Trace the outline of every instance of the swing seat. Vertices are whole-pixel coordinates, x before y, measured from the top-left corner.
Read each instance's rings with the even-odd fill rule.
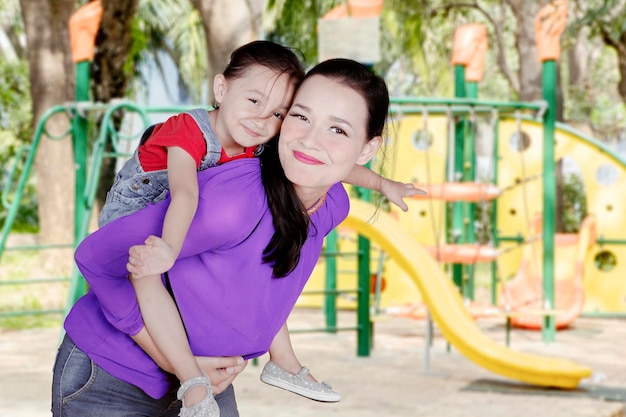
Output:
[[[543,295],[543,286],[541,275],[543,258],[542,241],[533,242],[526,247],[520,269],[512,280],[504,284],[501,295],[501,308],[510,313],[511,325],[515,327],[536,330],[541,330],[545,315],[553,315],[556,329],[562,329],[568,327],[580,314],[584,305],[584,264],[587,253],[595,241],[595,217],[589,215],[584,219],[579,234],[555,234],[555,241],[554,264],[555,262],[554,290],[555,306],[549,310],[544,308]],[[541,217],[537,216],[533,221],[533,229],[540,233]]]

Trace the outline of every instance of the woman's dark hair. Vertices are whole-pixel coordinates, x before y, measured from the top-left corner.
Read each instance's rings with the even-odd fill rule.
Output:
[[[273,268],[273,273],[276,278],[280,278],[289,274],[298,264],[300,257],[300,251],[308,236],[309,218],[306,209],[297,195],[293,186],[286,176],[279,159],[278,150],[278,136],[275,136],[271,141],[267,143],[259,157],[261,161],[261,172],[263,184],[267,198],[269,208],[272,214],[274,229],[274,233],[263,253],[263,262],[270,263]]]
[[[389,94],[385,81],[380,77],[374,74],[363,65],[355,61],[348,59],[338,58],[324,61],[318,64],[307,73],[305,79],[315,75],[320,75],[334,80],[351,88],[360,94],[365,100],[368,110],[368,119],[367,134],[368,140],[383,134],[389,109]]]
[[[272,264],[274,276],[278,278],[288,275],[298,264],[302,247],[307,239],[310,220],[305,208],[296,193],[292,183],[286,177],[278,156],[278,137],[274,137],[266,146],[260,156],[261,162],[261,173],[269,208],[272,214],[275,231],[273,236],[263,253],[263,261]],[[306,74],[305,79],[315,75],[323,76],[337,81],[353,89],[363,97],[368,109],[368,140],[383,134],[389,107],[389,96],[387,87],[383,79],[369,71],[364,65],[350,59],[331,59],[318,64]]]
[[[245,76],[245,72],[253,65],[259,65],[267,68],[279,74],[287,74],[296,87],[300,84],[305,75],[303,64],[296,54],[295,50],[270,41],[258,40],[246,44],[240,47],[231,53],[230,61],[222,73],[226,79],[236,79]]]

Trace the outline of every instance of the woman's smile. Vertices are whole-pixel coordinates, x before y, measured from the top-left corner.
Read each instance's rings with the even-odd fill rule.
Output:
[[[293,153],[295,158],[299,161],[305,164],[317,165],[321,165],[324,163],[315,158],[311,157],[304,153],[299,151],[294,151]]]

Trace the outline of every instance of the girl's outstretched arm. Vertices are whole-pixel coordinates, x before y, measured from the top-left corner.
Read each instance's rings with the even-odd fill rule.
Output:
[[[404,201],[404,198],[416,195],[422,195],[427,194],[422,190],[417,188],[411,183],[404,183],[392,180],[381,176],[362,165],[356,165],[344,180],[344,182],[357,186],[377,191],[384,195],[389,201],[393,203],[404,211],[408,211],[408,207]]]

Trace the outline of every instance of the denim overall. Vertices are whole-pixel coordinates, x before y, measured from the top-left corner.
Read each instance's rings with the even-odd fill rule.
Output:
[[[149,204],[164,200],[169,190],[167,170],[145,172],[140,164],[137,149],[134,154],[124,165],[117,175],[114,184],[107,194],[104,206],[101,211],[98,223],[100,227],[116,219],[133,213],[144,208]],[[221,146],[216,135],[211,126],[207,110],[203,109],[194,109],[187,112],[194,120],[202,132],[207,146],[207,151],[198,169],[200,171],[217,165],[221,152]],[[140,143],[143,144],[151,135],[155,125],[151,125],[143,134]]]

